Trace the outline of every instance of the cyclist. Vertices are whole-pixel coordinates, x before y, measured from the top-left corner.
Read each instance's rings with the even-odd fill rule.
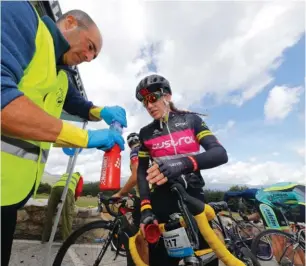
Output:
[[[131,175],[128,180],[126,184],[124,186],[120,191],[113,195],[113,197],[120,197],[127,194],[131,189],[135,187],[136,193],[139,197],[139,191],[137,185],[137,177],[138,157],[138,152],[140,145],[139,136],[136,132],[129,134],[127,137],[127,142],[129,146],[130,150],[130,165]]]
[[[199,199],[204,202],[204,193],[203,191],[204,181],[201,175],[200,170],[212,168],[226,163],[228,159],[226,151],[199,116],[195,113],[178,110],[171,101],[172,92],[168,80],[161,76],[155,74],[146,77],[140,81],[136,89],[136,98],[143,104],[147,111],[153,117],[153,122],[141,129],[139,135],[141,145],[138,153],[139,161],[137,175],[138,184],[141,202],[141,227],[143,231],[145,225],[151,222],[167,222],[171,214],[179,212],[176,196],[170,190],[171,183],[175,182],[179,182],[183,184],[190,195]],[[178,265],[179,259],[169,257],[165,248],[163,241],[159,241],[156,245],[149,244],[149,265]],[[202,237],[200,236],[201,250],[209,247]],[[218,265],[217,259],[206,265]],[[207,152],[199,153],[201,145]],[[150,160],[153,160],[153,166],[149,167]],[[152,189],[150,192],[149,183],[153,185]]]
[[[139,198],[139,190],[137,184],[137,179],[138,157],[138,151],[140,147],[140,144],[139,137],[138,133],[133,132],[127,136],[127,142],[129,146],[130,150],[130,165],[131,175],[126,183],[121,190],[113,195],[112,197],[117,197],[119,198],[127,194],[131,189],[135,188],[136,194]],[[135,209],[132,214],[133,218],[133,221],[137,227],[139,227],[140,219],[140,207],[139,202],[135,201],[134,203],[136,204]]]
[[[137,198],[134,198],[134,210],[132,213],[133,223],[135,227],[129,229],[125,228],[129,232],[131,229],[130,235],[133,235],[132,231],[138,230],[140,223],[140,211],[139,190],[137,184],[137,179],[138,157],[138,152],[140,147],[139,134],[134,132],[127,135],[127,142],[129,146],[130,150],[130,163],[131,175],[126,183],[121,190],[113,195],[114,198],[119,198],[126,195],[131,189],[135,188]],[[138,252],[141,256],[142,261],[147,262],[148,258],[147,249],[147,244],[144,240],[142,236],[138,236],[135,241],[135,246],[139,252]],[[133,266],[135,265],[130,255],[128,250],[130,245],[125,237],[122,237],[122,241],[127,251],[127,266]]]

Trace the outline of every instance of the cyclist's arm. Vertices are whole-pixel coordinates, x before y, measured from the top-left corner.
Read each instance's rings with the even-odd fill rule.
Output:
[[[139,190],[140,198],[141,201],[145,199],[149,199],[149,196],[150,190],[148,181],[146,180],[147,174],[147,169],[149,168],[149,164],[150,158],[149,152],[145,146],[142,140],[142,132],[141,130],[139,136],[141,145],[138,154],[138,161],[137,178],[137,182]]]
[[[138,161],[133,163],[132,163],[131,167],[131,171],[132,173],[127,182],[124,186],[117,194],[120,197],[128,193],[137,183],[137,175]]]
[[[198,170],[207,169],[219,166],[228,162],[228,158],[227,153],[223,146],[219,142],[217,139],[209,129],[205,123],[198,115],[194,115],[194,129],[196,137],[201,146],[205,149],[205,152],[199,154],[192,157],[196,160]]]

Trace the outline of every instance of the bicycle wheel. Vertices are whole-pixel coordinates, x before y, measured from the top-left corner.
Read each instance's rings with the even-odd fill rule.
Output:
[[[268,229],[268,230],[261,232],[253,241],[251,248],[252,253],[261,261],[267,261],[267,258],[269,258],[279,265],[283,266],[292,265],[305,265],[305,246],[301,243],[296,240],[295,235],[278,230],[274,229]]]
[[[116,252],[118,248],[117,247],[118,243],[117,245],[118,241],[117,243],[117,237],[116,235],[112,238],[111,243],[111,250],[115,252]],[[119,243],[119,255],[124,257],[128,256],[126,254],[126,251],[124,245]]]
[[[240,249],[242,256],[243,257],[239,259],[244,262],[247,266],[261,266],[261,265],[258,261],[257,259],[248,248],[244,247],[243,247]]]
[[[114,223],[107,221],[99,220],[87,224],[73,232],[66,240],[62,245],[59,250],[53,262],[53,266],[58,266],[63,265],[68,266],[72,265],[85,266],[91,265],[95,266],[100,265],[109,265],[115,256],[115,252],[111,252],[110,244],[116,232],[114,229]],[[117,258],[117,261],[122,261],[127,260],[124,258]]]
[[[248,222],[241,222],[235,224],[236,228],[235,229],[236,231],[238,236],[243,244],[246,248],[251,249],[251,245],[253,240],[262,230],[257,226],[252,223]]]

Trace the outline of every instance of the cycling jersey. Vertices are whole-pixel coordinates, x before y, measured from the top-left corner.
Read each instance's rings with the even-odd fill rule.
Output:
[[[185,175],[185,179],[190,187],[197,188],[202,188],[204,185],[204,181],[201,175],[200,170],[214,167],[227,162],[227,157],[225,149],[221,145],[202,119],[197,115],[189,113],[178,113],[170,112],[166,122],[162,122],[155,120],[151,123],[140,130],[139,136],[141,144],[138,155],[139,156],[138,177],[138,184],[140,191],[140,196],[141,200],[149,197],[149,190],[146,178],[150,160],[158,162],[164,160],[175,159],[188,156],[193,156],[198,164],[198,170],[189,174]],[[201,145],[207,152],[199,154]]]

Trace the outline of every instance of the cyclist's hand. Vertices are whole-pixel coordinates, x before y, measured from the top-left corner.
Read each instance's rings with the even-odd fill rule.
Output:
[[[146,179],[150,184],[154,184],[161,185],[167,182],[168,181],[167,177],[165,177],[163,173],[161,173],[159,169],[159,165],[155,162],[154,161],[153,166],[151,166],[147,171],[148,175]]]
[[[142,206],[141,209],[144,209],[141,212],[140,224],[140,228],[143,235],[145,238],[145,229],[146,225],[154,223],[154,224],[158,225],[158,221],[157,221],[156,217],[153,212],[150,203],[144,203],[144,200],[141,205]]]
[[[194,168],[193,162],[187,157],[183,157],[183,158],[168,160],[163,161],[158,163],[160,172],[170,180],[171,179],[175,179],[181,175],[183,174],[187,174],[192,172]]]

